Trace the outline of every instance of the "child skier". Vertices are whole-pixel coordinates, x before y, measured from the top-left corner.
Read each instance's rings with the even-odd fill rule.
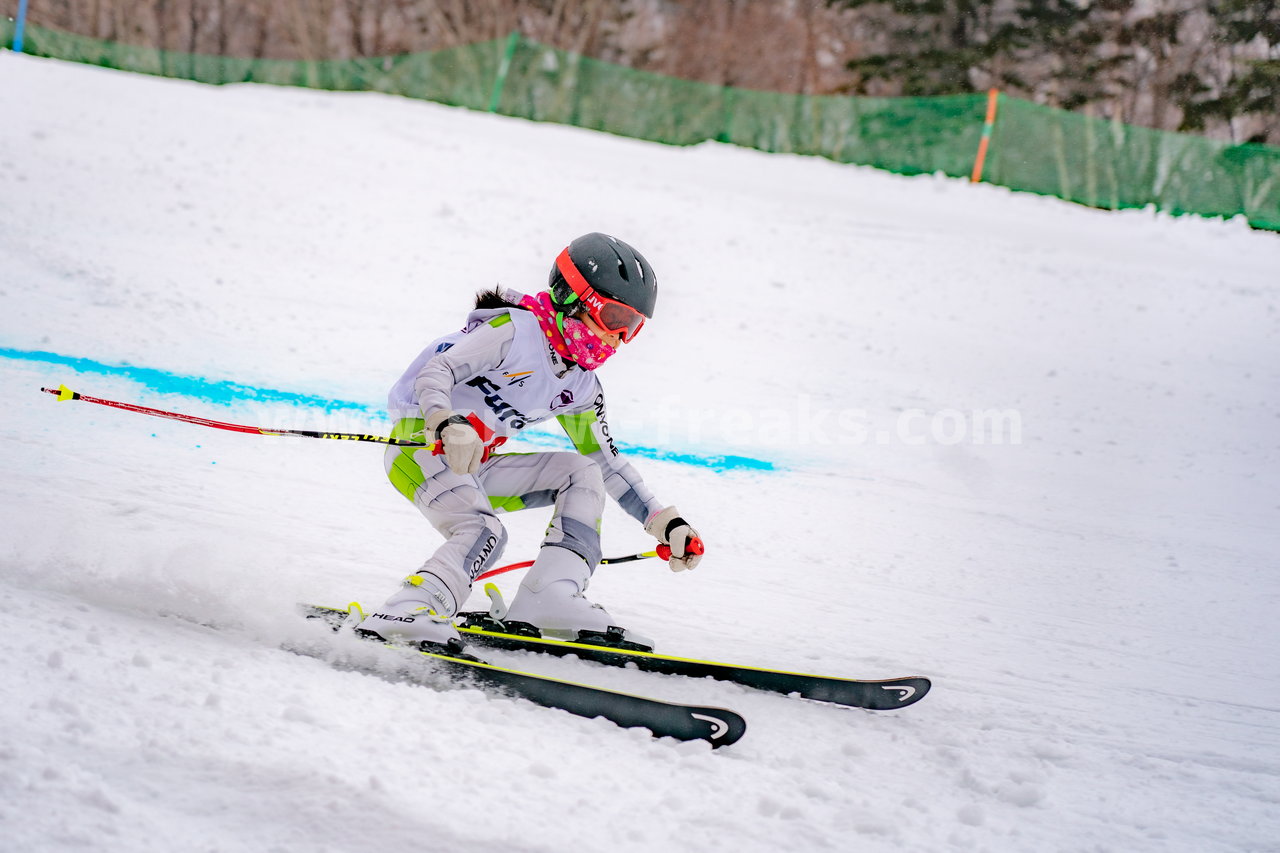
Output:
[[[599,529],[606,491],[658,541],[671,547],[670,567],[674,572],[696,567],[703,549],[697,533],[674,508],[659,503],[611,439],[602,389],[594,371],[640,331],[656,306],[656,277],[648,262],[631,246],[605,234],[591,233],[574,240],[554,261],[547,290],[531,296],[505,289],[480,293],[463,329],[429,344],[390,391],[389,408],[396,425],[392,436],[435,444],[430,448],[389,446],[385,458],[386,473],[399,491],[414,504],[447,541],[358,627],[388,640],[444,644],[459,637],[451,620],[466,599],[475,578],[500,558],[508,539],[498,513],[553,504],[552,521],[539,551],[504,619],[532,623],[546,635],[576,638],[579,631],[605,631],[616,623],[604,609],[582,596],[601,555]],[[495,451],[511,434],[552,417],[557,417],[579,452],[501,453]]]

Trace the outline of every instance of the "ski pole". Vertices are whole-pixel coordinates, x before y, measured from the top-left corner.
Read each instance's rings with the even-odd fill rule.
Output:
[[[603,558],[599,561],[600,565],[623,563],[658,557],[664,560],[669,560],[671,556],[671,549],[669,545],[659,544],[655,550],[616,557]],[[532,566],[535,560],[527,560],[498,567],[483,573],[474,579],[478,582],[505,573]],[[704,550],[703,542],[699,539],[695,539],[690,542],[689,551],[695,554],[702,554]]]
[[[42,387],[40,391],[56,396],[59,401],[76,400],[158,417],[235,432],[275,436],[292,436],[372,442],[407,447],[430,447],[435,454],[435,443],[423,443],[367,434],[286,429],[272,430],[260,427],[223,422],[182,413],[168,411],[81,394],[62,384],[56,389]],[[660,544],[655,550],[599,560],[601,565],[628,562],[655,557],[669,561],[671,554],[670,545]],[[475,580],[483,580],[497,575],[532,566],[534,561],[528,560],[499,567],[481,574]],[[690,542],[689,551],[695,554],[703,553],[703,542],[695,538]]]
[[[275,436],[290,436],[372,442],[390,445],[414,447],[434,447],[434,443],[425,443],[367,434],[286,429],[273,430],[260,427],[222,422],[196,416],[99,398],[75,392],[61,384],[57,389],[41,388],[42,392],[55,395],[59,401],[76,400],[117,408],[132,412],[181,421],[187,423],[235,432]]]

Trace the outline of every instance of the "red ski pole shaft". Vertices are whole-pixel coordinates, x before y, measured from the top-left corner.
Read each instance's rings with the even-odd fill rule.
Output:
[[[420,447],[430,447],[434,445],[376,435],[366,434],[286,429],[273,430],[260,427],[218,421],[187,414],[162,410],[138,405],[99,398],[75,392],[61,384],[57,389],[41,388],[42,392],[55,395],[59,401],[76,400],[172,420],[234,432],[275,436],[290,436],[370,442],[399,446]]]
[[[498,567],[484,572],[475,578],[475,583],[505,573],[532,566],[534,562],[533,560],[527,560]]]
[[[530,567],[534,564],[534,560],[526,560],[494,568],[483,573],[474,579],[477,582],[516,570]],[[626,562],[656,556],[656,552],[647,552],[621,557],[605,558],[600,561],[600,565],[622,562]]]
[[[599,565],[615,564],[657,557],[667,561],[671,556],[671,549],[669,545],[661,544],[654,551],[642,552],[625,556],[602,558]],[[527,560],[494,568],[483,573],[474,579],[478,582],[505,573],[532,566],[535,560]],[[699,554],[704,553],[704,545],[700,539],[695,538],[691,541],[688,549],[690,553]]]

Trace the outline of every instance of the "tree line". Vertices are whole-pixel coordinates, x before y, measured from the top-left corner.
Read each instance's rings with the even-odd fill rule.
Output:
[[[642,70],[723,85],[800,94],[898,96],[980,92],[992,87],[1036,102],[1154,128],[1195,132],[1236,142],[1280,143],[1280,0],[29,0],[29,22],[97,38],[177,51],[257,58],[316,60],[396,55],[500,38],[515,30],[541,43]],[[4,0],[9,17],[16,14],[17,0]]]

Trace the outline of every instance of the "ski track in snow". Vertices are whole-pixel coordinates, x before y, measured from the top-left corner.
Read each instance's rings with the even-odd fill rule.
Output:
[[[779,472],[725,471],[644,458],[645,478],[698,525],[711,550],[696,573],[672,574],[654,561],[600,569],[590,594],[670,653],[858,677],[930,675],[931,695],[897,714],[840,709],[725,685],[515,654],[494,656],[517,667],[664,698],[733,707],[749,721],[743,741],[717,752],[451,685],[414,659],[326,634],[292,615],[295,602],[378,602],[435,547],[436,535],[383,479],[377,447],[235,435],[48,397],[41,385],[268,426],[375,431],[376,419],[273,400],[215,405],[69,365],[0,360],[4,533],[0,562],[0,849],[335,851],[431,846],[485,850],[1280,851],[1280,693],[1279,648],[1280,238],[1230,222],[1096,211],[994,188],[710,145],[679,149],[389,97],[248,86],[208,87],[0,53],[0,345],[338,400],[362,400],[386,388],[425,343],[460,323],[472,291],[496,283],[538,289],[557,250],[578,233],[605,229],[633,242],[653,261],[664,286],[657,319],[603,371],[615,434],[639,447],[718,449],[780,464]],[[904,410],[1018,412],[1022,440],[997,444],[897,437]],[[510,561],[531,555],[547,517],[539,511],[507,516]],[[645,534],[612,505],[603,524],[609,554],[647,548]]]

